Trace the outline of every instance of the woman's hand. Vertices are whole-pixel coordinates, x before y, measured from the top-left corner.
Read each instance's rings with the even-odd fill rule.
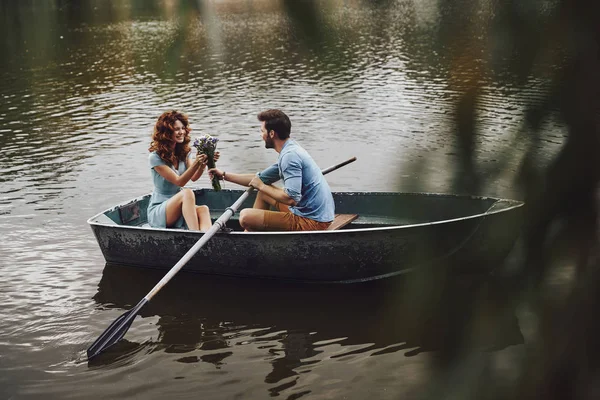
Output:
[[[198,164],[201,169],[204,169],[205,165],[206,166],[208,159],[207,155],[206,154],[198,153],[196,156],[195,162]]]
[[[220,156],[220,152],[218,151],[215,152],[213,157],[215,162],[217,162],[219,160]]]

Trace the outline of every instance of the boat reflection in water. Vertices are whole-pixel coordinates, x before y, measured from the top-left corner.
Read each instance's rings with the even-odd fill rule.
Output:
[[[301,284],[284,282],[196,275],[183,270],[140,313],[142,318],[157,317],[155,329],[145,337],[154,337],[139,343],[123,340],[92,361],[94,366],[116,362],[131,362],[140,356],[158,352],[174,354],[177,362],[186,363],[205,362],[220,368],[238,352],[254,351],[253,360],[263,360],[272,366],[264,381],[272,384],[298,374],[298,370],[319,363],[357,355],[374,356],[403,351],[406,358],[425,352],[454,351],[450,347],[459,345],[453,340],[464,326],[477,326],[469,332],[463,332],[460,345],[485,351],[502,349],[508,346],[524,343],[514,312],[508,312],[503,293],[480,276],[442,277],[434,282],[427,282],[430,296],[416,288],[425,276],[418,277],[414,274],[387,280],[350,285]],[[130,309],[162,278],[162,272],[107,264],[94,299],[101,308]],[[334,343],[338,346],[335,354],[324,357],[323,348]],[[478,320],[478,324],[464,323],[468,318]],[[129,332],[129,340],[141,334]],[[443,273],[438,268],[436,272],[440,277]],[[145,325],[138,320],[134,325]]]

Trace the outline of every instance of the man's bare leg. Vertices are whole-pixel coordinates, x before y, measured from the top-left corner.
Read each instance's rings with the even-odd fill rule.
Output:
[[[241,226],[246,232],[257,231],[261,230],[264,226],[264,216],[266,210],[254,209],[255,208],[249,209],[243,209],[240,214],[239,222]]]
[[[277,200],[261,192],[258,192],[252,209],[241,209],[239,221],[242,228],[247,232],[264,230],[264,219],[265,211],[270,209],[271,206],[276,206]],[[284,189],[277,188],[282,191]]]
[[[269,210],[270,206],[275,206],[276,202],[276,200],[269,196],[262,193],[263,192],[258,192],[254,203],[253,206],[254,209],[265,210]]]

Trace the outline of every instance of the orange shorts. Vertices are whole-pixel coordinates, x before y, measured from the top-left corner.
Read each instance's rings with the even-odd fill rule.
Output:
[[[302,231],[325,230],[330,226],[331,222],[320,222],[304,217],[298,216],[292,213],[287,205],[277,202],[273,208],[277,211],[265,211],[263,230],[268,231]]]

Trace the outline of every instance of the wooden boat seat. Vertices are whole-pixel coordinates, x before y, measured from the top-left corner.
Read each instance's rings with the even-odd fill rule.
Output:
[[[358,218],[358,214],[335,214],[334,220],[333,220],[331,224],[327,229],[328,230],[337,230],[341,228],[350,223]]]

